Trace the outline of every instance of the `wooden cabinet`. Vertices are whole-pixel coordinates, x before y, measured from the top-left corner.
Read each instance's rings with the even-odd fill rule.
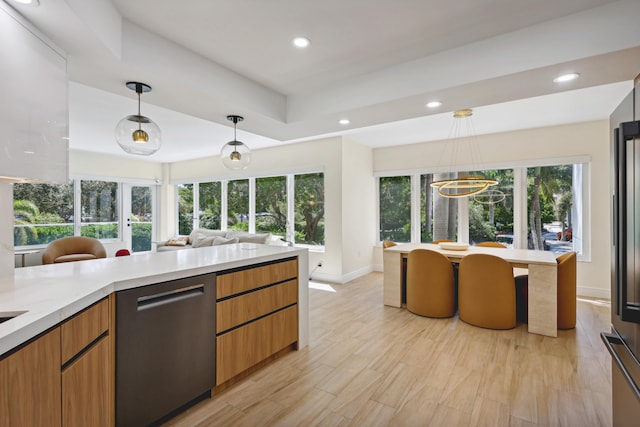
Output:
[[[60,426],[61,420],[60,357],[60,333],[59,328],[55,328],[0,360],[0,426]]]
[[[111,338],[109,325],[110,313],[110,301],[106,298],[0,359],[0,426],[56,426],[73,427],[108,426],[113,425],[113,379]]]
[[[250,268],[218,274],[216,284],[216,385],[218,386],[246,371],[257,364],[298,341],[298,298],[297,259],[291,259]]]
[[[61,373],[62,395],[62,423],[64,427],[83,426],[108,426],[113,424],[113,393],[112,382],[113,372],[111,366],[111,337],[109,333],[109,301],[104,299],[66,321],[60,326],[61,338],[62,369]]]

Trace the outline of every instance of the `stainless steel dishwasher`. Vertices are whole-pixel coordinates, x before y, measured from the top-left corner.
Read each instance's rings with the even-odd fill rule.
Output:
[[[207,274],[116,292],[116,426],[144,426],[156,423],[168,415],[207,395],[215,383],[215,274]]]

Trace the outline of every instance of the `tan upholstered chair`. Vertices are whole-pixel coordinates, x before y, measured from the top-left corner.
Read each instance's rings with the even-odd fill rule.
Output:
[[[453,270],[452,264],[446,256],[434,251],[422,249],[418,249],[409,252],[407,265],[406,306],[409,311],[419,315],[438,318],[451,317],[455,314],[455,307],[456,303]]]
[[[43,264],[48,264],[69,262],[86,260],[102,258],[106,258],[106,250],[99,240],[93,238],[76,236],[72,236],[59,239],[54,241],[49,244],[43,253],[42,258]]]
[[[435,240],[431,242],[433,244],[452,242],[452,240],[444,239],[438,239],[440,240]]]
[[[507,248],[505,245],[498,242],[491,241],[487,241],[485,242],[480,242],[475,245],[475,246],[482,247],[486,247],[503,248]]]
[[[516,301],[514,280],[512,267],[508,262],[496,256],[484,254],[471,254],[462,258],[460,263],[458,285],[458,302],[459,318],[467,323],[477,326],[494,329],[508,329],[516,327]]]
[[[557,257],[556,260],[558,264],[557,271],[557,329],[571,329],[575,328],[576,322],[576,300],[577,296],[576,285],[576,271],[577,267],[576,260],[576,252],[567,252]],[[518,320],[522,322],[528,322],[528,276],[524,275],[516,277],[516,287],[518,303]]]
[[[389,240],[384,240],[382,243],[383,248],[387,248],[392,247],[397,245],[396,243]]]

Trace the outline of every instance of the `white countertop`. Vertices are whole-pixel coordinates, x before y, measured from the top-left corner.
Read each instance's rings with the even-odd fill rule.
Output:
[[[116,291],[202,274],[220,271],[304,254],[303,260],[307,260],[306,249],[245,243],[128,256],[15,269],[14,278],[0,279],[0,318],[6,313],[26,312],[0,324],[0,355],[29,340],[104,297]]]

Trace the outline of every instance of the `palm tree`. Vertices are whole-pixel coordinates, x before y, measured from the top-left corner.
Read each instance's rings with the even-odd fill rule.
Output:
[[[38,207],[33,202],[26,200],[16,200],[13,205],[14,215],[14,225],[28,225],[37,223],[38,218],[40,214]],[[29,241],[36,241],[38,237],[38,233],[36,228],[32,226],[27,226],[23,227],[14,227],[14,246],[21,246],[29,243]]]
[[[529,210],[529,226],[532,238],[534,249],[543,251],[544,247],[542,236],[542,221],[541,198],[548,200],[553,200],[554,195],[571,189],[571,177],[572,165],[562,165],[564,166],[540,167],[533,168],[531,199]]]

